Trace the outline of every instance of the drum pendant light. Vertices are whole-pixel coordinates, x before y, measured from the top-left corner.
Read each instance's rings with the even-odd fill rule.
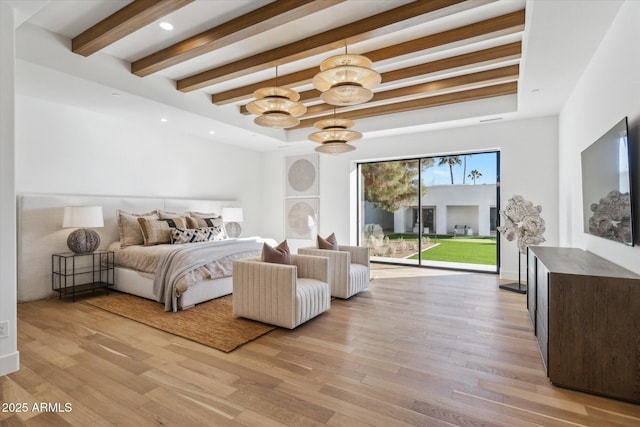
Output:
[[[250,113],[258,115],[254,120],[255,123],[261,126],[276,128],[288,128],[296,126],[300,123],[298,118],[306,112],[306,108],[303,104],[299,102],[300,96],[296,91],[286,88],[277,86],[277,67],[276,70],[276,86],[262,88],[255,91],[253,95],[256,99],[245,106]]]
[[[344,54],[331,57],[323,61],[320,66],[320,72],[314,76],[312,83],[315,88],[322,92],[321,98],[326,104],[341,106],[355,105],[367,102],[374,96],[371,89],[381,84],[381,75],[372,69],[372,62],[364,55]]]
[[[347,143],[363,138],[360,132],[347,129],[354,126],[354,121],[347,119],[334,118],[324,119],[319,121],[314,124],[315,128],[322,129],[309,135],[309,140],[322,144],[316,148],[315,151],[322,153],[335,155],[350,151],[355,150],[355,147]]]

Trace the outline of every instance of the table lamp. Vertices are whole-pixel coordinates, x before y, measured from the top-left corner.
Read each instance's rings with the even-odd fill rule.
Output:
[[[72,207],[64,207],[63,228],[78,228],[68,236],[67,243],[70,250],[78,254],[85,254],[94,252],[100,246],[100,238],[97,232],[87,227],[104,227],[102,207],[98,206],[74,206]]]
[[[227,235],[234,238],[239,237],[242,231],[242,228],[240,224],[243,220],[243,208],[222,208],[222,214],[223,222],[226,222],[225,228]]]

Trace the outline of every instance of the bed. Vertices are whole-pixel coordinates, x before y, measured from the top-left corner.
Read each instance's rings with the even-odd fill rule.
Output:
[[[259,256],[265,240],[273,245],[271,239],[255,238],[229,239],[181,244],[162,244],[151,246],[138,245],[122,247],[119,241],[114,242],[107,248],[115,252],[115,266],[116,282],[115,289],[164,303],[166,312],[189,308],[198,303],[232,293],[232,268],[234,260]]]
[[[221,227],[221,217],[213,224],[201,220],[213,217],[225,207],[238,205],[233,201],[141,198],[100,196],[54,195],[20,195],[18,201],[18,301],[31,301],[51,296],[51,253],[67,252],[66,240],[69,230],[61,229],[64,206],[103,206],[104,227],[95,229],[101,237],[100,249],[114,250],[116,254],[115,289],[157,301],[159,297],[154,289],[157,267],[163,259],[177,256],[170,254],[185,248],[211,247],[209,256],[215,257],[192,269],[186,267],[186,278],[174,280],[177,292],[165,289],[160,298],[167,310],[185,309],[201,302],[232,293],[231,264],[234,259],[258,256],[264,241],[274,244],[272,239],[251,238],[229,239],[225,235],[219,236],[213,241],[173,244],[166,240],[167,229],[150,231],[146,242],[138,236],[133,240],[127,240],[131,235],[123,235],[119,214],[124,212],[136,218],[135,225],[139,216],[155,211],[158,217],[176,212],[181,216],[196,214],[201,218],[190,225],[196,228]],[[131,264],[128,254],[137,251],[142,260]],[[155,258],[149,256],[152,252]]]

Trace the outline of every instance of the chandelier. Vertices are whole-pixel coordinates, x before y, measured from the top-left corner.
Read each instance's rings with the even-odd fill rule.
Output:
[[[320,72],[314,76],[312,83],[315,88],[322,92],[321,98],[323,102],[333,105],[344,106],[360,104],[369,101],[373,96],[371,89],[380,84],[381,80],[380,74],[373,70],[371,61],[363,55],[345,54],[331,57],[323,61],[320,66]]]
[[[296,126],[300,123],[298,118],[305,113],[307,109],[303,104],[299,102],[300,96],[296,91],[286,88],[277,86],[277,67],[276,70],[276,86],[262,88],[255,91],[254,94],[255,100],[247,104],[246,107],[249,112],[259,116],[254,119],[255,123],[261,126],[276,128],[288,128]]]
[[[362,138],[362,133],[347,129],[353,127],[355,123],[351,120],[347,119],[343,119],[335,118],[324,119],[319,121],[314,124],[315,128],[322,129],[309,135],[309,139],[314,142],[322,144],[316,148],[315,151],[322,153],[335,155],[355,150],[355,147],[347,143]]]

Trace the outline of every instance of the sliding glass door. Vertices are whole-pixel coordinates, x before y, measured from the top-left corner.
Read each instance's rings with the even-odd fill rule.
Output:
[[[359,164],[359,245],[371,247],[372,261],[412,265],[483,271],[497,272],[498,249],[496,239],[499,199],[499,152],[484,152],[365,163]]]

